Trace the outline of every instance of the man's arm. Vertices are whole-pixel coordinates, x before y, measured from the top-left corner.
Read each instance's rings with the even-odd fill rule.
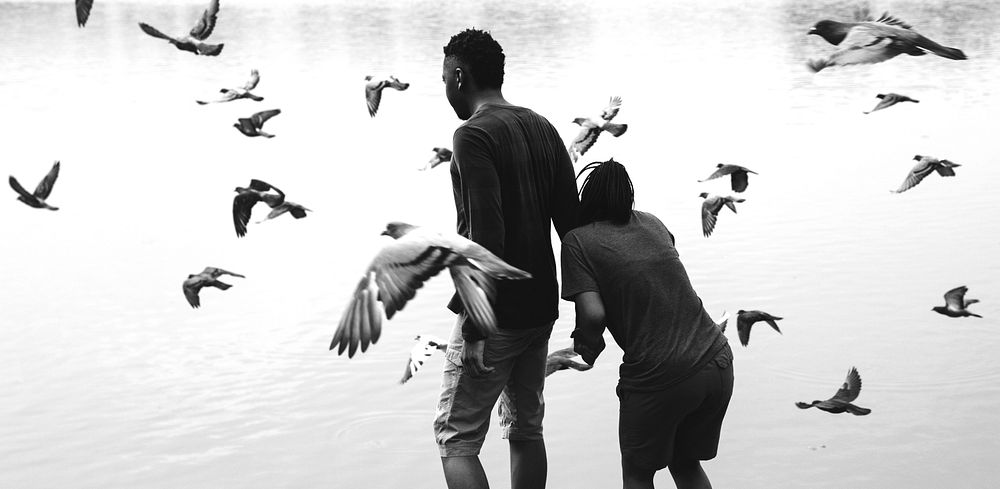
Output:
[[[553,127],[554,136],[559,142],[560,146],[557,151],[558,159],[554,168],[553,179],[553,191],[551,203],[553,224],[560,239],[577,225],[579,199],[575,173],[572,162],[567,151],[563,150],[561,139]]]
[[[574,339],[574,349],[588,365],[593,365],[596,359],[606,346],[603,338],[605,314],[603,302],[598,292],[589,291],[578,294],[574,297],[576,316],[576,327],[571,335]]]
[[[503,216],[500,182],[490,150],[488,136],[481,130],[475,128],[461,127],[455,133],[453,141],[454,151],[453,156],[460,176],[462,205],[464,209],[469,239],[481,245],[500,258],[504,259],[504,246],[505,226]],[[462,328],[463,337],[468,343],[484,339],[483,335],[476,329],[470,321],[465,321]]]

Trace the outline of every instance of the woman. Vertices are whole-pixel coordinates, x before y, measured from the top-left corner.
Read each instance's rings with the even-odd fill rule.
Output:
[[[733,391],[732,353],[725,336],[705,311],[688,278],[674,245],[674,237],[654,215],[633,210],[634,196],[631,181],[623,165],[611,160],[588,164],[580,173],[591,170],[580,190],[579,227],[567,233],[562,242],[562,298],[575,301],[576,327],[573,333],[574,348],[591,366],[604,347],[603,332],[606,326],[624,353],[617,390],[620,401],[619,436],[625,489],[652,488],[655,472],[667,466],[678,488],[712,488],[699,461],[715,458],[722,421]]]

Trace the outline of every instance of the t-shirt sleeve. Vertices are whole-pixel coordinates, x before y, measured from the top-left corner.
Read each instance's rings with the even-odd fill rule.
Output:
[[[575,173],[568,152],[563,150],[561,145],[556,153],[557,159],[554,174],[552,201],[552,220],[560,240],[577,225],[579,200]],[[560,141],[558,133],[550,126],[552,132],[555,138]]]
[[[589,291],[600,292],[593,270],[583,253],[579,240],[575,233],[571,232],[565,236],[562,242],[561,253],[562,287],[561,298],[570,301],[578,294]]]

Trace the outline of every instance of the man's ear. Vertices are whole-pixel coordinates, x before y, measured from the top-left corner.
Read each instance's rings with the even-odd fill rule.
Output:
[[[456,86],[459,91],[462,89],[463,81],[465,81],[465,75],[463,70],[459,67],[455,67],[454,69],[456,84]]]

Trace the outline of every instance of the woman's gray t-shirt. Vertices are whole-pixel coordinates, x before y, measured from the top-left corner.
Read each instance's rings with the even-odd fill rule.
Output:
[[[674,238],[661,221],[652,214],[634,211],[628,224],[620,225],[605,221],[594,222],[577,228],[567,233],[562,242],[562,299],[571,300],[579,293],[593,291],[600,293],[605,309],[605,325],[624,352],[619,385],[623,390],[650,391],[663,389],[683,380],[696,372],[723,350],[728,343],[720,329],[708,315],[692,286],[674,245]]]

